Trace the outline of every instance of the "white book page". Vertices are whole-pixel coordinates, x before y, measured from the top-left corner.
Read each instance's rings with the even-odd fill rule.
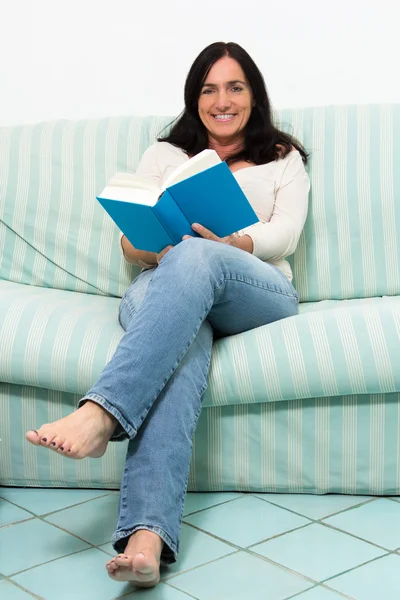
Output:
[[[181,165],[168,177],[164,183],[162,190],[163,191],[168,187],[186,179],[222,162],[218,155],[214,150],[206,149]]]
[[[99,196],[101,198],[118,201],[128,202],[150,206],[154,206],[157,202],[161,191],[156,186],[156,191],[144,189],[119,186],[114,186],[108,185]]]
[[[125,173],[116,173],[111,179],[108,183],[108,187],[126,187],[136,189],[142,189],[155,192],[162,193],[159,187],[151,178],[142,177],[135,174]]]

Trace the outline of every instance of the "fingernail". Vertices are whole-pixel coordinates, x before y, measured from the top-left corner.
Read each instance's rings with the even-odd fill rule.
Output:
[[[47,438],[44,437],[43,436],[42,441],[47,442]]]

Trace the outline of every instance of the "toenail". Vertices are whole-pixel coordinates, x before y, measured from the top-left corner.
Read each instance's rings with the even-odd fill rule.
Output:
[[[56,446],[56,443],[54,442],[51,443],[52,446]]]
[[[62,451],[64,450],[64,447],[62,447],[58,448]]]
[[[47,442],[47,438],[42,438],[42,441]]]

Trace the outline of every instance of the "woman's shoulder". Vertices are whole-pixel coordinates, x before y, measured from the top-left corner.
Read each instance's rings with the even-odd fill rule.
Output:
[[[184,153],[182,149],[177,147],[172,144],[168,142],[162,141],[157,141],[150,146],[149,146],[145,152],[147,155],[151,155],[155,157],[162,162],[169,160],[170,156],[181,155]]]

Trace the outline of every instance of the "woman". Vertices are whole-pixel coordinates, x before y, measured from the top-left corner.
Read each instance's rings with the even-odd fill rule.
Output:
[[[175,561],[178,551],[180,527],[188,477],[193,435],[207,383],[213,337],[232,335],[297,314],[298,297],[291,283],[291,270],[285,258],[295,250],[307,213],[309,181],[304,168],[307,156],[301,145],[272,125],[270,105],[262,76],[250,56],[236,43],[215,43],[203,50],[192,65],[185,84],[185,109],[169,133],[146,151],[136,173],[161,183],[179,165],[206,148],[212,148],[227,162],[260,219],[256,225],[221,239],[198,224],[192,227],[202,238],[188,236],[175,247],[167,247],[158,255],[135,249],[124,236],[121,241],[125,259],[145,268],[125,294],[120,307],[120,322],[126,332],[114,356],[94,386],[80,402],[79,409],[67,417],[26,434],[32,444],[45,446],[70,458],[101,457],[109,441],[130,438],[121,488],[119,520],[113,542],[118,555],[106,564],[109,575],[118,580],[129,580],[145,588],[158,584],[160,560],[167,564]]]

